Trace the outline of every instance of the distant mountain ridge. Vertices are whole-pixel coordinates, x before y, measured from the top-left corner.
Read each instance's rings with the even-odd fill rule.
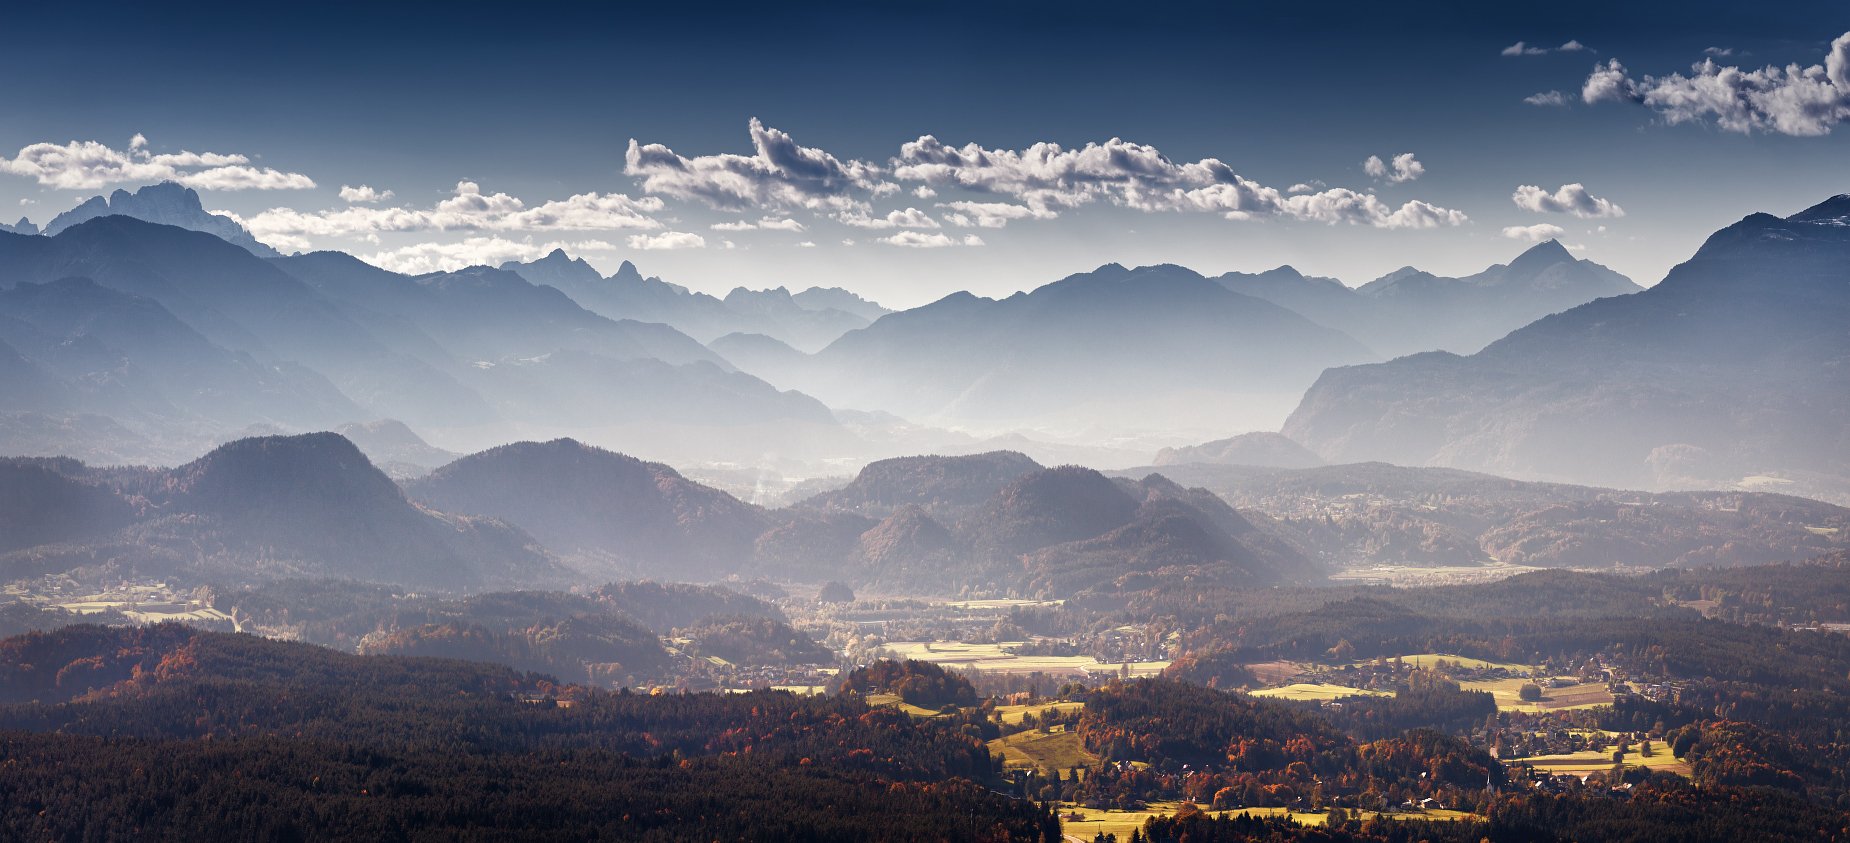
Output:
[[[196,191],[173,182],[163,182],[141,188],[132,193],[119,189],[107,197],[95,196],[55,217],[39,232],[16,231],[16,233],[41,233],[54,236],[78,224],[101,217],[113,215],[126,216],[157,224],[168,225],[211,234],[264,258],[281,256],[274,248],[260,242],[236,220],[205,211]]]
[[[1439,353],[1421,354],[1383,364],[1331,369],[1307,394],[1282,431],[1331,461],[1384,460],[1409,465],[1444,465],[1516,476],[1649,488],[1752,484],[1850,501],[1850,311],[1850,198],[1837,197],[1786,218],[1757,213],[1717,232],[1688,260],[1647,291],[1593,302],[1534,322],[1468,357]]]
[[[1227,413],[1245,413],[1254,421],[1283,416],[1284,406],[1326,366],[1376,359],[1356,340],[1270,302],[1232,292],[1191,270],[1169,265],[1132,268],[1111,264],[999,300],[958,292],[925,306],[885,316],[866,328],[849,332],[813,356],[794,356],[761,341],[732,338],[721,348],[756,351],[733,360],[742,368],[842,407],[883,409],[919,421],[1002,426],[1056,418],[1062,424],[1136,425],[1155,415],[1207,429],[1226,423]]]
[[[1334,279],[1307,277],[1288,266],[1256,274],[1228,273],[1215,279],[1231,290],[1263,298],[1303,314],[1314,321],[1347,332],[1384,356],[1391,357],[1438,349],[1467,354],[1538,318],[1604,297],[1629,294],[1643,289],[1626,277],[1590,261],[1575,258],[1560,242],[1551,239],[1528,249],[1507,264],[1497,264],[1471,276],[1448,279],[1407,266],[1353,289]]]
[[[499,268],[518,273],[534,283],[557,287],[590,309],[610,318],[665,323],[705,343],[731,333],[760,333],[805,350],[817,350],[849,330],[861,328],[890,311],[841,288],[811,288],[795,294],[782,287],[756,291],[738,287],[721,299],[641,274],[634,264],[625,260],[611,276],[603,277],[584,260],[570,257],[560,248],[531,262],[508,261]]]

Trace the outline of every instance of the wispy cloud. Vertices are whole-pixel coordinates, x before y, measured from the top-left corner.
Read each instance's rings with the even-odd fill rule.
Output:
[[[632,235],[627,238],[627,244],[631,249],[642,250],[667,250],[698,249],[706,247],[705,237],[691,232],[668,231],[655,234],[642,234]]]
[[[44,142],[27,145],[11,158],[0,157],[0,173],[32,178],[41,186],[60,189],[91,190],[111,185],[172,181],[200,190],[282,190],[315,188],[315,183],[306,175],[251,165],[247,155],[183,151],[172,153],[151,153],[146,137],[136,133],[125,151],[94,141],[72,141],[62,144]]]
[[[1771,66],[1751,70],[1717,63],[1714,59],[1729,54],[1710,47],[1710,57],[1692,65],[1690,73],[1634,77],[1616,58],[1594,68],[1583,84],[1582,97],[1586,103],[1629,102],[1645,106],[1671,125],[1708,121],[1725,131],[1741,133],[1765,132],[1797,136],[1826,136],[1837,124],[1850,119],[1850,32],[1835,38],[1822,64]]]
[[[1549,47],[1537,45],[1531,45],[1524,41],[1519,41],[1501,50],[1500,55],[1509,57],[1545,55],[1554,52],[1587,52],[1589,48],[1577,40],[1570,40],[1557,47]]]
[[[1527,104],[1540,107],[1565,107],[1569,104],[1567,95],[1557,90],[1544,91],[1525,97],[1523,101]]]
[[[903,231],[890,236],[877,238],[875,242],[896,246],[911,248],[940,248],[956,246],[981,246],[985,243],[979,236],[972,234],[959,238],[939,232]]]

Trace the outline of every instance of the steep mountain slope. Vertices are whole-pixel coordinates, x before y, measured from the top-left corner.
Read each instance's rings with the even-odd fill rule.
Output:
[[[103,287],[87,279],[69,278],[43,284],[21,283],[0,293],[0,339],[27,353],[88,399],[82,402],[87,410],[122,417],[195,415],[218,425],[239,426],[269,421],[306,426],[326,425],[359,409],[322,376],[292,364],[264,365],[251,356],[217,347],[154,301]]]
[[[1229,289],[1271,301],[1354,336],[1379,353],[1390,357],[1435,349],[1467,354],[1538,318],[1603,297],[1628,294],[1641,289],[1629,279],[1589,260],[1576,259],[1556,241],[1550,240],[1528,249],[1506,265],[1495,265],[1473,275],[1458,278],[1440,277],[1407,266],[1354,290],[1330,278],[1307,277],[1288,266],[1257,274],[1229,273],[1215,279]]]
[[[1383,460],[1404,464],[1453,466],[1516,476],[1646,488],[1767,482],[1850,500],[1850,317],[1850,199],[1839,197],[1786,219],[1758,213],[1714,234],[1690,260],[1672,269],[1661,284],[1638,294],[1598,300],[1533,323],[1469,357],[1433,352],[1377,365],[1332,369],[1317,380],[1282,432],[1332,461]]]
[[[94,478],[135,510],[135,522],[116,533],[79,543],[32,549],[0,557],[5,579],[83,567],[116,568],[157,576],[215,577],[236,582],[291,576],[332,576],[426,588],[470,590],[492,585],[562,583],[565,572],[519,531],[494,521],[446,516],[416,507],[348,441],[332,432],[297,436],[252,438],[229,443],[189,464],[174,469],[86,470],[66,464],[62,475]]]
[[[52,237],[0,236],[0,276],[10,285],[85,277],[102,286],[154,301],[213,344],[272,366],[292,362],[322,373],[353,401],[383,415],[415,420],[468,418],[483,407],[480,399],[424,360],[392,349],[323,295],[269,263],[212,235],[120,216],[106,216],[78,224]]]
[[[407,485],[412,497],[445,511],[495,516],[523,527],[554,551],[571,557],[596,575],[609,579],[627,575],[669,579],[708,579],[736,571],[751,557],[753,540],[768,526],[763,512],[722,492],[686,480],[671,468],[563,439],[544,443],[522,442],[467,456]]]
[[[1279,395],[1296,393],[1324,367],[1374,358],[1356,340],[1267,301],[1235,293],[1187,269],[1168,265],[1129,269],[1113,264],[998,301],[959,293],[923,307],[885,316],[868,328],[847,334],[816,355],[805,380],[794,385],[836,406],[880,408],[921,420],[963,420],[990,424],[1041,417],[1087,418],[1096,424],[1148,424],[1148,416],[1160,414],[1175,426],[1225,424],[1228,411],[1263,417]]]

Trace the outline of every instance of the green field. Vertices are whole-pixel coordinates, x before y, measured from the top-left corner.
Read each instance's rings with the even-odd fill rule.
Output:
[[[1083,709],[1084,702],[1056,701],[1034,704],[996,706],[994,710],[1001,724],[1005,726],[1019,725],[1023,721],[1024,715],[1031,713],[1038,717],[1047,709],[1056,709],[1063,713]]]
[[[1056,770],[1063,772],[1075,767],[1089,769],[1098,762],[1097,756],[1086,750],[1076,732],[1064,731],[1042,733],[1037,730],[1028,730],[988,742],[988,748],[992,756],[1002,754],[1005,758],[1005,769],[1037,769],[1047,772]]]
[[[1532,680],[1517,678],[1502,680],[1459,683],[1464,690],[1492,692],[1499,710],[1537,713],[1592,708],[1613,703],[1613,697],[1603,682],[1593,682],[1562,688],[1543,688],[1544,699],[1538,702],[1523,701],[1520,697],[1520,688]]]
[[[1604,750],[1514,759],[1511,764],[1527,764],[1542,772],[1583,776],[1596,772],[1606,772],[1613,766],[1611,755],[1617,746],[1609,746]],[[1692,773],[1688,764],[1674,757],[1662,741],[1653,742],[1654,755],[1647,757],[1642,756],[1635,749],[1624,756],[1623,763],[1627,768],[1644,768],[1674,773],[1687,777]]]
[[[1357,696],[1394,696],[1392,691],[1376,691],[1330,684],[1298,683],[1280,687],[1263,689],[1250,692],[1251,696],[1303,701],[1324,701]]]

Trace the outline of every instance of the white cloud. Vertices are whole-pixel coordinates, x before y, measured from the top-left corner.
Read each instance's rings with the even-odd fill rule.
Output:
[[[1803,66],[1794,62],[1783,68],[1770,65],[1756,70],[1718,64],[1713,58],[1726,54],[1716,53],[1693,65],[1688,76],[1676,72],[1662,77],[1647,75],[1634,78],[1616,58],[1594,68],[1582,86],[1582,98],[1589,104],[1604,102],[1634,102],[1652,110],[1670,124],[1711,121],[1723,130],[1745,134],[1760,131],[1797,136],[1827,135],[1835,125],[1850,119],[1850,32],[1835,38],[1822,65]]]
[[[1725,58],[1735,56],[1735,50],[1730,47],[1718,47],[1712,46],[1704,49],[1704,54],[1711,57],[1718,58]]]
[[[856,245],[856,241],[851,238],[844,238],[841,242],[842,246],[851,247]]]
[[[1307,193],[1314,192],[1326,188],[1327,184],[1321,181],[1313,179],[1307,182],[1296,183],[1290,186],[1287,192],[1292,194]]]
[[[815,248],[817,244],[812,241],[802,241],[794,245],[800,248]]]
[[[655,234],[639,234],[629,236],[627,241],[630,248],[640,250],[671,250],[704,248],[707,242],[701,235],[688,232],[668,231]]]
[[[556,241],[537,243],[527,240],[518,241],[488,236],[478,236],[451,243],[422,243],[360,256],[366,262],[393,271],[412,275],[455,270],[478,265],[496,266],[508,261],[529,261],[537,259],[561,247],[572,253],[614,250],[614,245],[598,240],[569,242]]]
[[[916,197],[922,199],[930,199],[937,196],[937,192],[928,186],[921,185],[913,189],[912,194]]]
[[[1500,55],[1508,57],[1523,56],[1536,56],[1543,55],[1553,52],[1582,52],[1590,49],[1577,40],[1569,40],[1558,47],[1552,48],[1537,46],[1532,46],[1523,41],[1519,41],[1501,50]]]
[[[1412,181],[1424,174],[1425,169],[1423,164],[1417,160],[1413,153],[1409,152],[1394,156],[1389,163],[1377,156],[1372,155],[1362,163],[1365,173],[1371,177],[1379,179],[1385,178],[1388,182],[1397,184]]]
[[[928,135],[902,146],[901,155],[892,162],[895,179],[1012,196],[1034,212],[1051,213],[1101,200],[1140,211],[1216,212],[1237,220],[1278,217],[1327,222],[1348,222],[1391,228],[1415,228],[1462,224],[1467,218],[1461,213],[1417,201],[1393,209],[1371,196],[1344,189],[1329,189],[1291,196],[1238,175],[1227,165],[1213,157],[1190,163],[1176,163],[1151,146],[1115,139],[1070,150],[1053,143],[1039,143],[1023,150],[987,149],[974,144],[951,148]]]
[[[933,219],[925,212],[913,207],[900,210],[894,210],[883,216],[872,216],[860,211],[850,211],[837,215],[837,219],[842,223],[853,227],[871,229],[935,229],[941,227],[939,222]]]
[[[766,217],[756,222],[745,220],[719,223],[709,226],[712,230],[729,232],[759,230],[768,230],[798,232],[806,231],[806,227],[799,221],[789,218],[780,218]]]
[[[208,190],[264,190],[313,188],[316,184],[306,175],[250,166],[248,156],[233,154],[182,152],[151,154],[145,137],[137,133],[125,152],[95,141],[73,141],[63,144],[43,142],[24,146],[12,159],[0,157],[0,172],[34,179],[40,186],[76,190],[91,190],[114,184],[174,181],[192,188]]]
[[[484,194],[477,182],[459,181],[452,195],[428,209],[353,206],[310,213],[279,206],[240,220],[260,240],[269,244],[284,238],[362,237],[390,232],[439,231],[565,231],[655,230],[662,225],[649,214],[661,211],[664,203],[653,197],[635,198],[619,194],[586,193],[529,207],[523,200],[504,193]]]
[[[18,201],[19,207],[26,207],[33,204],[36,204],[36,200],[28,198],[22,198]]]
[[[1583,218],[1621,217],[1626,214],[1621,207],[1607,199],[1593,195],[1580,183],[1565,184],[1551,194],[1543,188],[1533,185],[1520,185],[1512,195],[1513,202],[1522,209],[1540,213],[1566,213]]]
[[[726,211],[756,208],[800,208],[844,211],[866,204],[857,194],[883,195],[899,188],[882,180],[882,168],[865,162],[839,159],[820,149],[798,145],[788,134],[765,126],[755,117],[748,124],[755,152],[751,155],[724,154],[684,157],[662,144],[642,144],[632,138],[627,151],[625,173],[641,179],[644,192],[685,200],[695,200]]]
[[[939,232],[928,233],[916,231],[903,231],[887,237],[877,238],[876,242],[896,246],[911,248],[940,248],[956,246],[983,246],[985,241],[973,234],[958,238]]]
[[[1047,220],[1057,218],[1058,212],[1043,208],[1035,208],[1003,202],[956,201],[947,203],[939,203],[938,207],[950,209],[944,218],[948,222],[959,227],[1003,228],[1011,221],[1023,219]]]
[[[362,185],[355,187],[342,185],[339,191],[339,197],[345,202],[359,204],[369,204],[389,200],[395,196],[392,190],[379,191],[367,185]]]
[[[1546,107],[1566,107],[1568,103],[1567,95],[1557,89],[1534,94],[1524,98],[1525,103],[1533,106]]]
[[[1501,232],[1503,237],[1531,242],[1540,242],[1565,235],[1565,230],[1559,226],[1546,223],[1541,223],[1527,226],[1512,226],[1504,227]]]

